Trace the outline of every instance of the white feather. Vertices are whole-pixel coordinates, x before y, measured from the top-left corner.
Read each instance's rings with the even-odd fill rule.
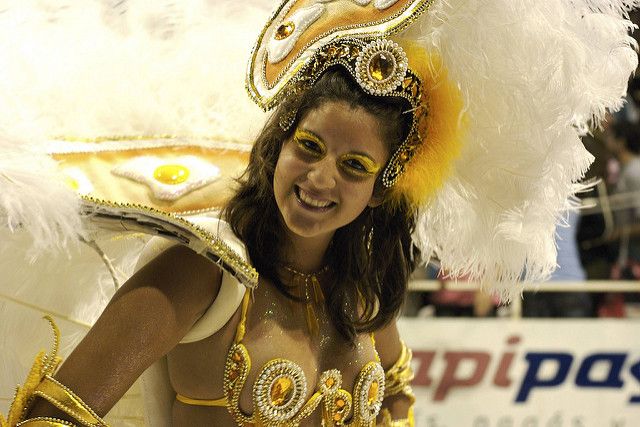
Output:
[[[33,258],[44,249],[63,248],[69,243],[76,243],[78,235],[83,233],[80,218],[78,214],[78,199],[73,190],[65,184],[64,178],[57,168],[57,164],[44,151],[42,146],[0,133],[0,229],[7,228],[12,231],[23,229],[27,231],[31,237],[32,244],[27,250]],[[9,245],[5,240],[2,245]]]
[[[26,0],[22,2],[9,2],[0,15],[0,94],[4,102],[0,105],[0,124],[30,123],[47,136],[75,136],[90,137],[110,135],[170,134],[223,137],[250,143],[263,121],[264,113],[251,102],[244,89],[244,72],[256,31],[261,25],[271,4],[267,2],[205,1],[201,0],[148,2],[144,1],[112,2],[91,0],[83,2],[48,2]]]
[[[543,281],[556,267],[555,224],[575,189],[574,183],[582,177],[593,157],[582,146],[579,136],[586,124],[598,125],[607,112],[621,108],[628,78],[637,65],[636,44],[627,33],[633,25],[622,17],[639,1],[496,0],[488,2],[473,0],[448,0],[434,3],[429,13],[411,29],[412,36],[420,38],[426,47],[439,51],[451,78],[457,82],[464,95],[470,128],[461,156],[455,165],[454,177],[448,181],[430,205],[421,210],[415,240],[426,256],[436,255],[445,270],[455,276],[467,276],[483,281],[508,299],[521,291],[509,285],[521,279]]]

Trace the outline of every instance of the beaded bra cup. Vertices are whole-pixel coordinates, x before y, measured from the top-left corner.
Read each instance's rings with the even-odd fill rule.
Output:
[[[178,396],[178,400],[187,404],[209,406],[225,406],[238,425],[276,426],[296,426],[320,407],[323,426],[375,426],[376,419],[381,407],[385,386],[385,375],[376,352],[376,360],[368,362],[361,370],[356,379],[353,394],[342,388],[342,375],[338,369],[327,370],[321,374],[318,385],[310,398],[306,399],[308,387],[305,375],[301,367],[293,361],[281,358],[272,359],[263,366],[253,386],[252,394],[253,406],[253,415],[246,414],[240,409],[239,402],[251,368],[251,359],[247,349],[242,343],[244,337],[246,316],[251,293],[247,291],[242,304],[242,317],[237,328],[235,340],[228,353],[224,373],[224,399],[207,401]]]

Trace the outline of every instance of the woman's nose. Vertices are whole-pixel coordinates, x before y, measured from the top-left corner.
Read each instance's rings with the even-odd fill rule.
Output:
[[[336,176],[338,172],[335,161],[328,156],[312,164],[307,176],[311,183],[313,185],[318,189],[330,189],[336,186]]]

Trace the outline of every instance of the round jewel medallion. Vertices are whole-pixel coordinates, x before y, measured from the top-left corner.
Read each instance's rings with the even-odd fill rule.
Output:
[[[298,365],[290,361],[281,359],[275,359],[266,364],[262,370],[254,386],[253,392],[255,401],[262,416],[272,422],[283,422],[295,416],[304,403],[307,387],[303,371]]]
[[[342,379],[340,371],[336,369],[332,369],[324,372],[320,378],[320,388],[323,393],[327,394],[331,394],[336,392],[341,386]]]
[[[375,419],[380,410],[384,394],[385,380],[384,375],[384,371],[379,363],[371,363],[366,368],[366,372],[362,378],[361,386],[357,397],[360,416],[365,422],[370,422]]]
[[[367,92],[374,95],[387,95],[398,87],[402,82],[407,72],[408,66],[408,60],[406,54],[398,44],[390,40],[384,39],[379,39],[371,42],[364,47],[356,59],[355,68],[356,79],[362,88]]]

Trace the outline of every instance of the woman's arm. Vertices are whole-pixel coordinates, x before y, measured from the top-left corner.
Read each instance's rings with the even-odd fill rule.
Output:
[[[386,382],[385,393],[381,413],[378,419],[378,426],[385,427],[410,427],[414,425],[412,409],[415,400],[409,384],[413,376],[410,365],[411,357],[410,351],[401,340],[397,328],[395,320],[388,325],[375,333],[376,347],[383,367],[385,371]]]
[[[114,296],[96,323],[56,373],[55,378],[73,391],[100,416],[104,416],[144,371],[149,366],[172,349],[213,302],[220,288],[221,272],[217,266],[184,246],[174,246],[165,251],[146,265],[130,278]],[[47,415],[65,419],[70,419],[40,398],[31,412],[30,417]]]

